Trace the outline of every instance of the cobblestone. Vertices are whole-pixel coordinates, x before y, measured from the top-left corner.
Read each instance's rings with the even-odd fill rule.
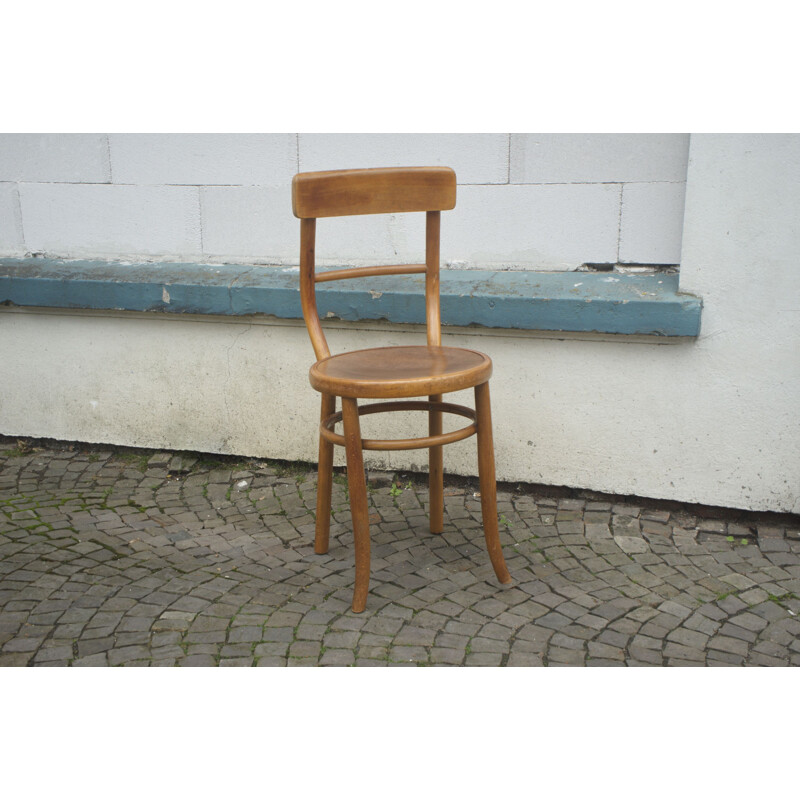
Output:
[[[500,487],[501,539],[514,584],[510,589],[498,586],[484,549],[477,487],[464,480],[448,482],[445,493],[445,529],[438,537],[427,531],[427,488],[424,476],[371,473],[369,488],[373,563],[370,595],[363,615],[349,611],[355,570],[344,475],[335,476],[331,545],[328,555],[313,554],[315,479],[313,466],[176,453],[0,441],[0,666],[513,666],[796,666],[800,664],[800,527],[796,518],[721,513],[718,519],[691,508],[640,500],[636,503]]]

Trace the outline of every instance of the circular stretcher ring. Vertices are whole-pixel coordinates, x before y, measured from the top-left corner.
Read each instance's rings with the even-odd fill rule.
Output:
[[[476,412],[468,407],[436,401],[395,401],[393,402],[376,403],[358,407],[359,416],[376,413],[403,410],[414,410],[437,411],[459,415],[472,420],[472,424],[452,432],[410,439],[385,440],[369,439],[361,439],[363,450],[404,450],[421,449],[443,445],[465,439],[477,432]],[[342,421],[342,412],[337,412],[323,419],[320,425],[320,435],[333,444],[345,446],[345,437],[334,432],[335,425]]]

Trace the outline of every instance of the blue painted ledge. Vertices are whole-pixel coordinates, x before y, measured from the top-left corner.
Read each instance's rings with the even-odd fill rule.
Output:
[[[453,326],[482,326],[491,328],[693,337],[699,334],[702,302],[698,297],[678,293],[678,274],[622,275],[617,273],[441,270],[441,304],[443,324]],[[0,258],[0,304],[54,308],[99,309],[221,315],[267,315],[289,319],[301,319],[297,268],[163,263],[121,263],[97,261]],[[423,324],[425,320],[423,275],[355,279],[317,285],[319,316],[353,321],[370,320]]]

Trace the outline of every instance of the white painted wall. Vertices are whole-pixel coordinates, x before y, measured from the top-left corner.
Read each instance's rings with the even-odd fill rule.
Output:
[[[796,411],[800,388],[800,323],[795,288],[800,247],[800,135],[692,135],[681,252],[681,287],[704,298],[702,333],[696,341],[667,344],[660,340],[629,341],[474,329],[446,333],[444,343],[481,349],[495,360],[492,386],[498,477],[732,507],[800,513],[800,425]],[[0,309],[0,433],[316,460],[317,397],[305,377],[313,356],[303,325],[286,322]],[[563,214],[585,215],[593,223],[599,251],[607,247],[602,232],[608,194],[634,194],[649,181],[609,187],[602,183],[511,185],[486,182],[459,188],[459,206],[444,218],[454,248],[462,236],[470,254],[490,245],[491,225],[481,235],[460,218],[462,207],[495,210],[495,236],[506,235],[504,214],[524,216],[564,252],[575,244],[567,235],[537,225],[534,209],[557,205]],[[328,336],[333,350],[423,341],[422,333],[390,326],[336,324]],[[222,192],[281,192],[276,188],[216,186],[202,189],[231,217],[231,228],[220,223],[217,240],[233,247],[233,217]],[[465,475],[476,472],[472,440],[447,447],[445,469]],[[390,244],[403,248],[413,231],[398,223],[369,230],[366,247]],[[422,467],[419,454],[372,454],[368,463],[398,467]],[[619,240],[635,243],[635,229],[645,229],[644,215],[615,206],[629,234]],[[587,210],[577,211],[556,193],[572,186]],[[519,238],[500,245],[521,254],[536,249]],[[186,220],[160,229],[177,238],[192,227]],[[661,202],[669,208],[670,171],[663,171]],[[0,193],[0,202],[15,209],[16,185]],[[396,429],[397,434],[415,435],[418,420]],[[345,247],[346,239],[330,231],[334,247]],[[364,418],[365,436],[379,420]],[[186,188],[133,186],[136,191]],[[534,195],[540,205],[523,206]],[[490,153],[491,137],[481,141]]]
[[[290,180],[297,171],[400,165],[449,165],[458,173],[458,212],[443,229],[442,259],[467,268],[572,270],[587,262],[673,264],[679,261],[688,134],[283,134],[0,134],[0,257],[38,252],[60,257],[97,257],[281,264],[298,263],[298,235],[290,204]],[[397,214],[375,220],[366,236],[351,237],[349,223],[326,221],[330,237],[320,237],[319,263],[353,265],[420,258],[421,230],[417,219]]]

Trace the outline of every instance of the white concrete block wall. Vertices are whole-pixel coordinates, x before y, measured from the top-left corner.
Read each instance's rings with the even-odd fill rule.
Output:
[[[109,183],[111,175],[107,136],[102,134],[11,134],[0,134],[0,181],[87,183]]]
[[[666,181],[685,182],[689,143],[689,135],[681,134],[511,134],[510,182],[515,183],[617,183]]]
[[[24,255],[25,247],[22,231],[22,222],[19,204],[18,187],[15,183],[7,182],[0,182],[0,252],[6,253],[10,255]]]
[[[139,254],[155,257],[165,253],[182,258],[198,259],[202,254],[200,226],[199,189],[195,187],[169,186],[145,186],[98,184],[23,183],[19,186],[26,245],[33,252],[60,253],[66,256],[98,256],[106,259],[125,254]]]
[[[0,232],[0,256],[34,252],[63,257],[131,258],[297,264],[299,227],[290,210],[290,181],[294,172],[342,168],[431,164],[453,165],[459,180],[458,206],[444,218],[443,260],[467,268],[573,270],[585,263],[678,263],[688,136],[681,134],[277,134],[0,134]],[[367,222],[364,234],[353,224],[326,225],[320,232],[319,263],[340,265],[422,260],[424,227],[415,219],[388,215]],[[16,191],[21,199],[12,222],[9,197]]]
[[[278,186],[288,184],[297,170],[297,146],[295,134],[226,134],[109,134],[109,148],[115,183],[148,184]]]
[[[522,267],[556,270],[575,268],[583,263],[614,263],[617,257],[620,187],[615,184],[466,186],[458,189],[458,214],[449,214],[442,224],[442,255],[445,261],[461,258],[474,267],[513,269]]]
[[[291,212],[291,189],[289,183],[276,186],[209,186],[199,189],[202,215],[203,258],[212,261],[258,261],[264,263],[296,263],[299,246],[299,224]]]
[[[343,261],[358,265],[381,263],[424,263],[425,217],[421,214],[397,214],[397,215],[320,219],[317,223],[317,236],[316,251],[318,263],[322,265],[334,265]],[[443,245],[441,253],[443,259],[447,258]]]
[[[684,212],[685,183],[648,182],[624,184],[622,190],[622,202],[618,261],[622,263],[675,264],[680,262]]]
[[[610,184],[620,187],[620,214],[618,228],[618,247],[614,257],[602,261],[649,264],[679,264],[689,143],[687,134],[512,134],[510,152],[510,183],[575,185],[590,184]]]

